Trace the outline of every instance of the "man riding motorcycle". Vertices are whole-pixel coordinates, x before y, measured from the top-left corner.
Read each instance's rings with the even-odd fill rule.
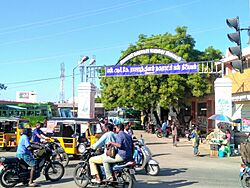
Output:
[[[108,157],[110,156],[105,156],[103,161],[103,165],[106,176],[106,181],[113,181],[113,179],[110,168],[110,163],[116,163],[131,160],[133,159],[133,142],[131,136],[130,136],[124,132],[124,125],[122,124],[117,124],[119,125],[115,125],[115,129],[118,134],[117,134],[116,138],[116,142],[109,142],[108,145],[110,144],[116,147],[118,151],[114,158]]]
[[[23,159],[31,168],[30,175],[30,179],[28,185],[30,187],[35,187],[36,185],[33,181],[33,177],[35,170],[36,161],[32,155],[31,151],[32,149],[30,142],[30,139],[32,135],[32,129],[30,128],[25,128],[21,137],[18,144],[16,156],[19,158]]]
[[[96,149],[104,146],[105,148],[104,154],[96,156],[90,158],[89,160],[91,175],[94,176],[95,176],[96,183],[100,183],[101,181],[96,165],[97,164],[102,164],[103,162],[103,160],[106,155],[106,147],[107,143],[111,142],[115,142],[115,139],[116,135],[113,131],[113,124],[110,123],[106,124],[105,124],[103,128],[105,132],[101,137],[95,144],[90,147],[95,150],[97,150]]]

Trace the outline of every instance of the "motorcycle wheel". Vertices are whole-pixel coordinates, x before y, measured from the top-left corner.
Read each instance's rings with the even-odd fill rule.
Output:
[[[73,177],[75,182],[77,186],[83,188],[87,187],[87,185],[88,185],[90,181],[90,177],[89,173],[90,171],[89,167],[87,163],[81,163],[83,164],[78,164],[75,168],[73,173]]]
[[[60,155],[60,157],[58,160],[57,156],[53,156],[53,161],[57,161],[61,163],[62,163],[62,164],[65,168],[67,166],[69,162],[69,158],[67,154],[65,153],[60,153],[57,155]]]
[[[157,135],[158,138],[162,138],[163,136],[163,134],[162,133],[157,131],[156,135]]]
[[[250,179],[249,175],[245,173],[244,175],[243,173],[243,175],[240,180],[241,180],[241,184],[243,188],[247,188],[250,187]]]
[[[51,180],[49,181],[53,182],[60,180],[63,177],[65,170],[62,164],[58,162],[54,161],[52,162],[47,166],[45,170],[45,174],[46,180]]]
[[[118,183],[123,185],[121,186],[124,188],[132,188],[134,184],[134,178],[131,176],[135,176],[133,174],[129,174],[129,172],[125,171],[124,171],[122,175],[123,182],[122,180],[122,182],[118,182]]]
[[[0,177],[0,182],[2,186],[7,188],[9,187],[13,187],[19,182],[14,181],[13,183],[13,179],[11,182],[11,177],[12,179],[14,175],[15,176],[11,170],[7,170],[3,172]]]
[[[151,165],[147,164],[145,168],[146,173],[149,175],[153,176],[157,176],[160,170],[160,168],[158,164]]]

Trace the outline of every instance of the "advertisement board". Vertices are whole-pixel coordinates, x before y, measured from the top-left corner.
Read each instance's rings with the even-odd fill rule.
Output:
[[[243,132],[250,132],[250,119],[248,118],[242,118],[242,122],[241,129]]]

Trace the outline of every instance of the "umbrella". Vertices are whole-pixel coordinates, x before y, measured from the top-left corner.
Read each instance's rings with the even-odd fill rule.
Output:
[[[207,119],[216,120],[222,122],[233,123],[232,119],[229,117],[225,115],[221,114],[215,114],[211,116]]]

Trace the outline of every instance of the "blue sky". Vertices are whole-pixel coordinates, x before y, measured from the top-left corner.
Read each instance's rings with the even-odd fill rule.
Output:
[[[121,54],[121,51],[126,49],[128,45],[136,42],[140,34],[151,35],[162,34],[168,32],[174,34],[176,26],[188,26],[188,32],[196,41],[196,48],[201,51],[210,46],[220,50],[224,53],[228,47],[235,45],[227,39],[226,34],[234,31],[226,26],[225,19],[239,16],[241,27],[248,27],[250,24],[249,0],[211,0],[207,1],[203,0],[147,0],[76,0],[72,1],[52,0],[45,0],[7,1],[0,1],[0,83],[4,83],[8,88],[0,93],[0,100],[15,100],[16,91],[35,91],[38,95],[38,101],[59,101],[60,79],[56,79],[38,82],[24,82],[27,81],[58,77],[60,76],[60,64],[64,63],[66,76],[64,84],[66,99],[72,97],[72,70],[83,55],[96,58],[96,65],[109,65],[116,64]],[[247,32],[242,32],[242,41],[243,47],[246,47],[248,41]],[[76,75],[76,87],[80,81],[80,76]]]

